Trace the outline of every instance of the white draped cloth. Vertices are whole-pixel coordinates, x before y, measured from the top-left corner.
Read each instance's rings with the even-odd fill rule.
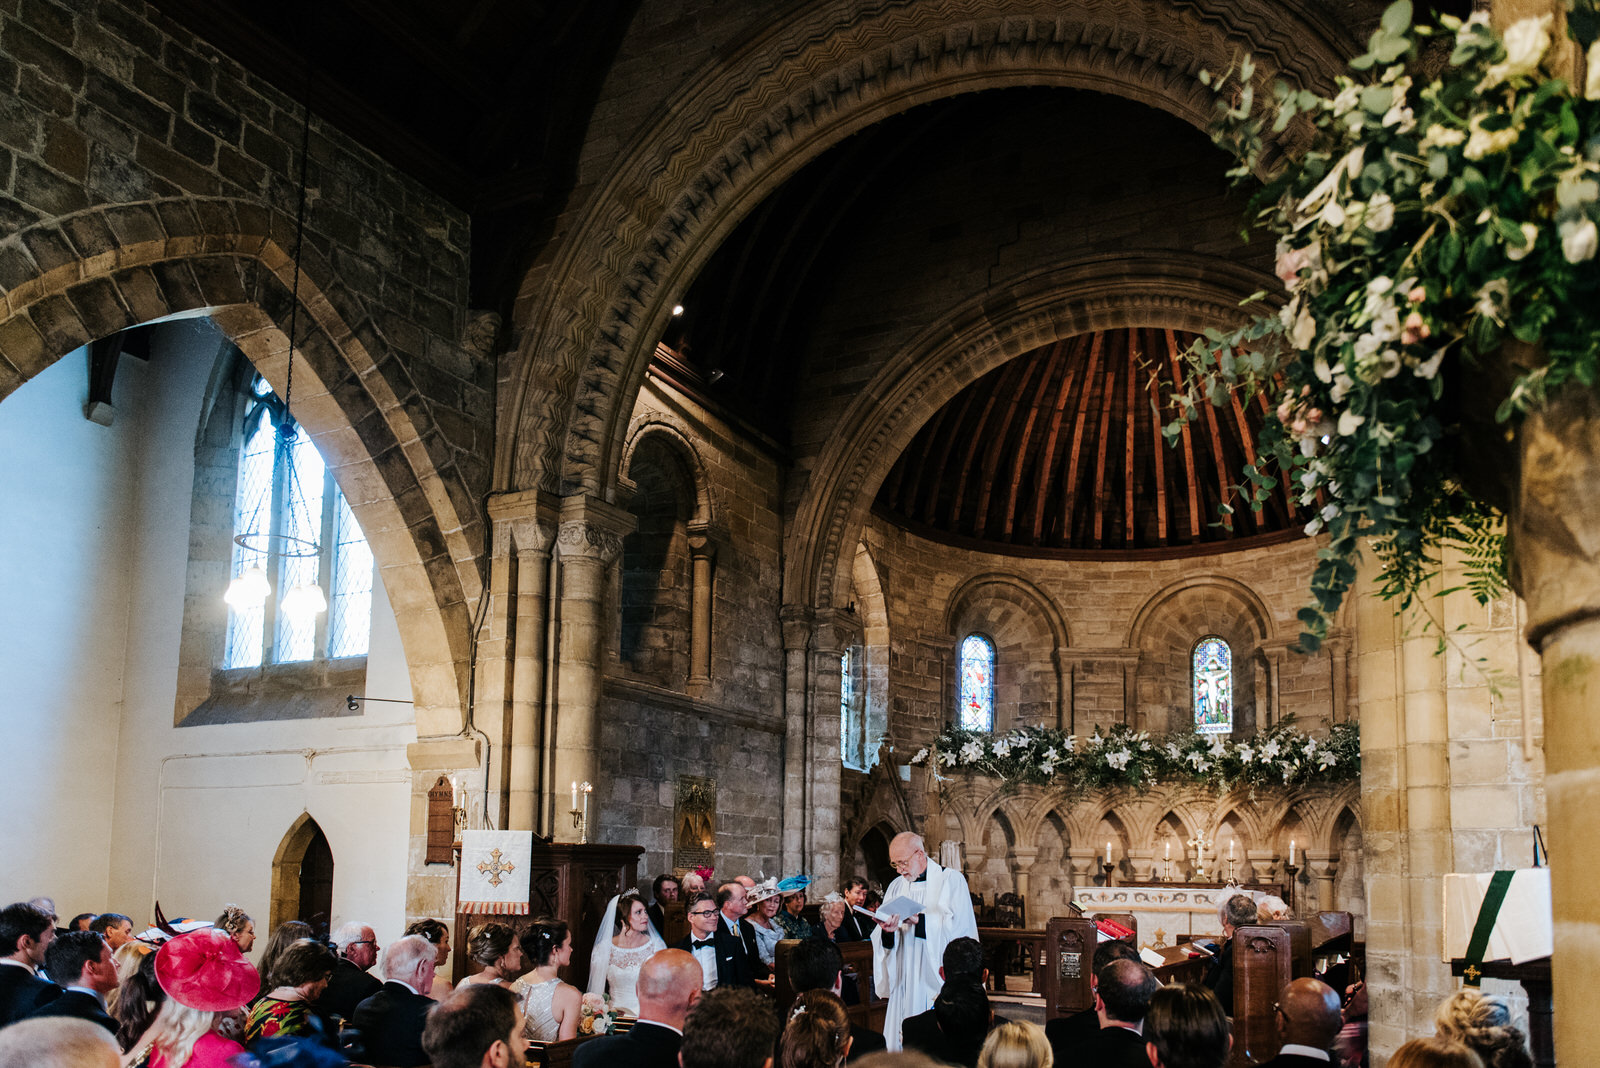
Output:
[[[609,902],[593,947],[587,992],[601,994],[610,988],[613,1006],[636,1018],[639,1013],[639,1002],[636,988],[639,972],[645,962],[657,952],[666,948],[665,941],[648,919],[649,941],[643,946],[630,949],[614,945],[611,932],[615,929],[619,897],[614,896]]]
[[[884,947],[882,927],[875,927],[871,936],[874,955],[874,985],[878,995],[889,999],[883,1032],[889,1050],[901,1049],[901,1023],[908,1018],[929,1010],[943,985],[940,973],[944,948],[957,937],[977,938],[977,925],[966,880],[959,872],[929,861],[925,880],[914,881],[904,876],[897,877],[884,893],[886,903],[904,895],[924,904],[924,938],[915,937],[915,924],[906,924],[894,935],[892,947]]]

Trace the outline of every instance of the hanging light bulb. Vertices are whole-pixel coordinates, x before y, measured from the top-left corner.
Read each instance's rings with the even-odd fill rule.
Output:
[[[239,610],[258,608],[263,605],[270,593],[270,585],[265,570],[258,566],[254,566],[246,569],[230,583],[225,593],[225,602]]]
[[[320,586],[314,583],[306,583],[293,587],[283,598],[281,607],[286,616],[297,622],[303,622],[327,610],[326,598]]]

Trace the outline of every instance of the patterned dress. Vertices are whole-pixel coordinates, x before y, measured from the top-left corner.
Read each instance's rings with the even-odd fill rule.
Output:
[[[303,1000],[281,1000],[270,997],[261,997],[251,1007],[246,1021],[245,1038],[247,1043],[266,1037],[303,1035],[313,1033],[312,1020],[309,1003]]]
[[[543,982],[527,985],[523,1004],[526,1036],[533,1041],[548,1042],[556,1041],[559,1037],[560,1025],[552,1013],[553,996],[562,982],[558,977]]]
[[[812,934],[812,929],[808,922],[801,918],[794,916],[785,909],[779,911],[774,918],[784,932],[783,937],[791,939],[809,939]]]
[[[750,926],[754,931],[757,950],[762,962],[769,967],[775,966],[775,949],[778,942],[788,936],[780,925],[775,924],[770,928],[758,923],[752,922]]]

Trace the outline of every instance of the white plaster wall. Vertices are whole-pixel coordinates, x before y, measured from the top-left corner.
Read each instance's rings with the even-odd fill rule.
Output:
[[[215,916],[224,902],[237,902],[267,927],[272,861],[283,837],[302,812],[309,812],[326,833],[335,859],[333,922],[356,917],[372,923],[383,941],[403,931],[410,783],[404,747],[416,738],[410,706],[371,702],[359,717],[177,728],[173,722],[197,420],[219,341],[208,322],[169,323],[158,332],[149,363],[124,358],[116,379],[116,423],[105,429],[83,419],[86,356],[80,350],[47,370],[0,405],[0,594],[14,633],[0,648],[0,676],[12,681],[12,705],[0,722],[0,740],[14,752],[38,753],[15,775],[0,777],[0,807],[22,815],[0,830],[2,855],[33,861],[0,865],[0,900],[51,892],[63,915],[111,908],[147,921],[157,899],[168,915]],[[375,595],[366,693],[405,700],[412,696],[398,629],[380,583]]]

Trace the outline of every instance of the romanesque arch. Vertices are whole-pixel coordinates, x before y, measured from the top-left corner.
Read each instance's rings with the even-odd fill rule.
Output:
[[[1137,100],[1204,129],[1212,112],[1210,92],[1198,79],[1201,69],[1224,70],[1243,49],[1254,53],[1264,79],[1280,75],[1300,84],[1328,85],[1355,45],[1329,16],[1310,3],[1128,0],[1112,5],[1084,3],[1036,17],[1018,16],[986,0],[961,0],[936,6],[813,0],[751,36],[719,50],[724,58],[664,105],[582,211],[565,241],[531,269],[515,314],[524,331],[508,421],[513,429],[496,455],[496,484],[610,495],[630,410],[655,342],[675,300],[738,221],[809,160],[858,130],[918,104],[962,93],[1021,85],[1083,88]]]
[[[435,433],[411,394],[397,393],[394,367],[368,301],[344,284],[326,261],[309,248],[302,259],[293,411],[335,474],[373,549],[399,624],[411,674],[420,735],[449,735],[461,731],[466,686],[470,608],[482,591],[475,561],[481,532],[473,515],[456,507],[466,503],[457,473],[435,462]],[[182,313],[206,313],[278,390],[286,381],[293,263],[285,249],[292,246],[292,221],[244,202],[218,199],[202,203],[217,228],[191,233],[168,229],[154,207],[125,205],[94,208],[14,234],[0,249],[43,245],[66,232],[96,225],[144,236],[120,245],[114,255],[66,256],[9,285],[0,312],[0,399],[74,348],[142,323]]]

